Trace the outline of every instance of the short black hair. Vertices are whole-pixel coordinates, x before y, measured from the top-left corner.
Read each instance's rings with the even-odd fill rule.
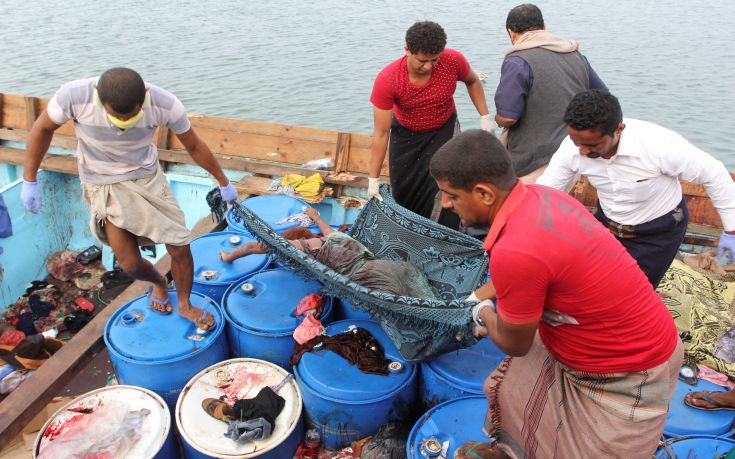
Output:
[[[611,94],[597,90],[588,90],[575,95],[568,105],[564,117],[564,122],[573,129],[580,131],[584,130],[593,131],[600,131],[605,135],[611,136],[615,131],[623,119],[621,107],[617,98]]]
[[[100,101],[104,104],[108,104],[116,113],[126,114],[131,112],[135,107],[144,103],[146,90],[144,81],[140,75],[133,70],[122,67],[110,69],[104,72],[99,79],[97,83],[97,90]]]
[[[463,132],[443,145],[435,154],[430,163],[430,173],[435,180],[446,180],[452,187],[470,192],[477,183],[489,183],[504,191],[510,191],[517,182],[517,177],[513,168],[509,152],[495,136],[483,130],[474,129]]]
[[[447,37],[443,28],[437,23],[430,21],[421,21],[415,23],[407,30],[405,40],[407,49],[413,54],[421,53],[428,54],[438,54],[442,52],[446,45]]]
[[[522,33],[534,30],[543,30],[545,26],[542,14],[539,8],[532,4],[520,4],[509,11],[506,21],[506,28],[516,33]]]

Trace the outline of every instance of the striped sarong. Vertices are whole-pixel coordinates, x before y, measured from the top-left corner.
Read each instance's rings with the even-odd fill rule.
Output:
[[[156,174],[144,178],[101,185],[82,183],[83,196],[90,208],[90,231],[101,242],[109,245],[103,225],[108,221],[114,225],[138,237],[138,245],[168,244],[179,246],[190,244],[191,231],[186,227],[184,213],[178,205],[160,167]]]
[[[669,359],[662,364],[645,371],[621,373],[594,373],[575,370],[559,362],[548,352],[538,336],[527,356],[506,359],[485,381],[484,389],[488,398],[489,408],[484,428],[486,434],[498,440],[499,447],[513,458],[650,458],[656,450],[666,422],[669,402],[673,394],[683,357],[683,346],[680,341]]]

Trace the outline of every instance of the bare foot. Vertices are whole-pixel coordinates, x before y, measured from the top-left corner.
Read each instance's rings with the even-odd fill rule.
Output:
[[[202,330],[207,330],[215,324],[214,317],[211,313],[207,312],[205,317],[204,315],[204,311],[200,308],[189,305],[184,306],[180,304],[178,310],[179,314],[183,317],[193,322]]]
[[[150,287],[147,295],[149,300],[150,307],[155,311],[162,314],[168,314],[173,311],[173,307],[170,302],[166,285],[162,286],[156,285],[155,284]]]
[[[234,252],[232,252],[220,251],[220,256],[221,260],[227,263],[232,263],[237,257],[234,256]]]

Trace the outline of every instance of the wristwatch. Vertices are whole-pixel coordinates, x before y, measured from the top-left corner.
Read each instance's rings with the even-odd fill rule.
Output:
[[[484,322],[480,319],[480,311],[485,308],[491,308],[496,313],[496,305],[494,301],[488,299],[482,301],[473,307],[472,312],[472,318],[474,323],[479,326],[484,328],[485,326]]]

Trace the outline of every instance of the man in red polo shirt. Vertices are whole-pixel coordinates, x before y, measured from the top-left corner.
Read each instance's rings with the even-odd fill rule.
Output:
[[[491,226],[484,245],[489,255],[492,284],[475,292],[483,301],[472,310],[480,335],[487,335],[509,356],[484,383],[489,403],[485,432],[498,440],[498,447],[484,450],[487,457],[604,457],[649,458],[654,453],[666,421],[668,408],[684,353],[671,315],[635,261],[613,235],[573,198],[549,187],[523,184],[514,174],[509,153],[493,135],[473,129],[449,141],[434,155],[429,168],[442,193],[442,206],[457,213],[465,226]],[[460,452],[478,454],[475,444]]]
[[[481,81],[461,52],[446,48],[446,34],[439,24],[428,21],[415,23],[406,33],[405,56],[389,64],[376,77],[370,100],[374,107],[374,130],[370,157],[368,198],[378,196],[380,171],[390,142],[389,173],[392,193],[398,204],[424,216],[456,229],[458,224],[457,217],[450,212],[442,212],[436,186],[428,172],[429,161],[436,150],[453,136],[458,127],[457,118],[453,97],[458,81],[465,83],[469,96],[481,116],[481,125],[484,129],[493,130],[493,123],[488,110]]]

